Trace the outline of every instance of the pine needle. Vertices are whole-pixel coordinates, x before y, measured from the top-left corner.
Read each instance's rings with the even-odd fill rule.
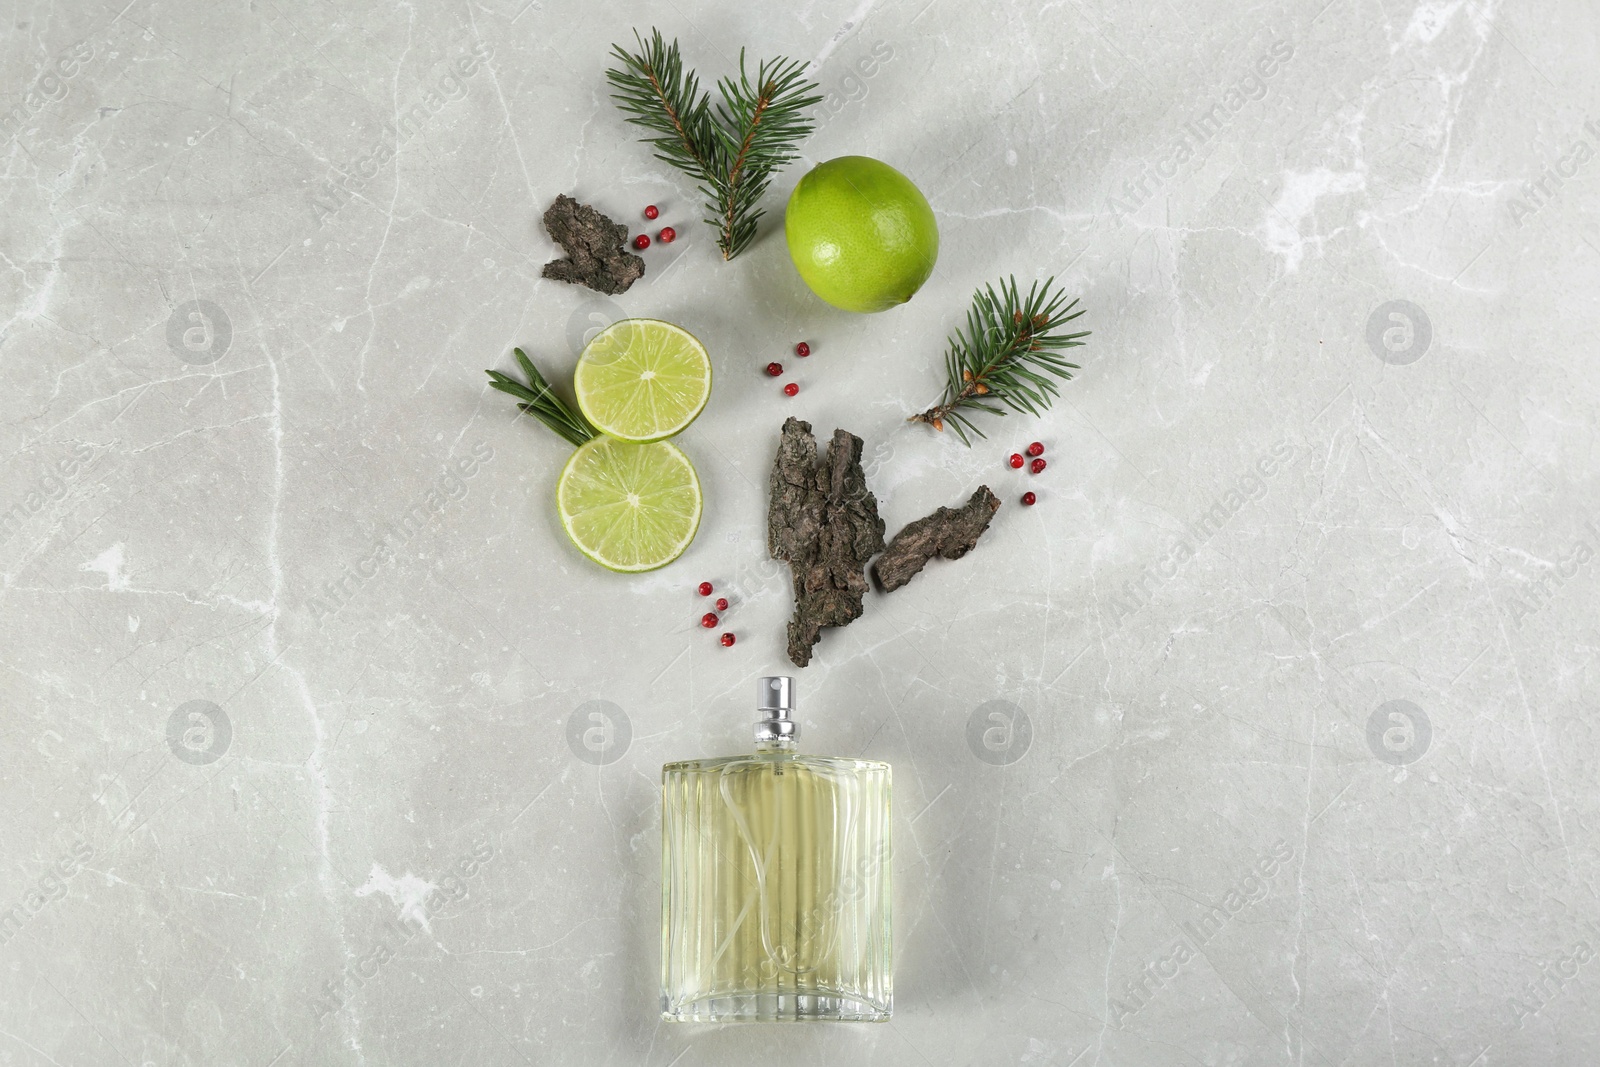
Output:
[[[713,108],[710,94],[700,89],[697,73],[684,68],[677,40],[667,43],[657,28],[647,43],[635,30],[637,53],[614,45],[613,56],[619,65],[606,71],[614,100],[630,122],[650,132],[643,140],[654,148],[656,158],[692,177],[706,200],[706,223],[718,232],[718,247],[729,261],[753,241],[763,211],[757,206],[775,173],[795,158],[798,144],[815,129],[804,110],[822,99],[815,83],[804,78],[804,64],[781,57],[761,62],[752,81],[741,49],[738,79],[722,78],[717,85],[722,100]]]
[[[1057,333],[1058,328],[1084,314],[1074,299],[1068,304],[1064,292],[1053,289],[1054,278],[1032,284],[1026,297],[1021,297],[1014,277],[1004,281],[977,290],[964,327],[951,335],[945,359],[947,383],[939,403],[907,420],[926,423],[943,432],[947,423],[969,447],[972,434],[985,437],[971,418],[979,412],[1005,416],[1004,406],[1021,413],[1039,415],[1051,405],[1059,390],[1058,381],[1070,380],[1078,365],[1066,361],[1059,352],[1082,345],[1089,332]]]

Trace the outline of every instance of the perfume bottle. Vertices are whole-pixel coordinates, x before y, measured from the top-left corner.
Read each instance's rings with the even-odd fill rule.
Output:
[[[754,752],[748,755],[671,763],[663,766],[663,838],[662,1011],[665,1018],[682,1021],[888,1020],[892,1007],[890,860],[890,765],[881,761],[802,755],[797,748],[799,724],[793,717],[793,680],[785,676],[759,679]]]

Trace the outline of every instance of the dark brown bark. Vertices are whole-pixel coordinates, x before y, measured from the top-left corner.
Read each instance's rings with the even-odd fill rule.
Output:
[[[626,251],[624,246],[628,238],[628,230],[593,208],[563,194],[544,213],[543,222],[552,239],[559,243],[567,254],[565,258],[554,260],[543,266],[542,277],[582,285],[609,295],[622,293],[644,274],[645,264],[641,258]]]
[[[769,553],[790,563],[796,608],[788,627],[788,654],[797,667],[807,665],[824,626],[844,626],[861,615],[868,584],[864,572],[867,562],[884,547],[884,526],[861,466],[862,440],[843,430],[836,430],[821,464],[817,464],[817,448],[809,423],[790,417],[784,424],[770,482],[768,529]]]
[[[910,523],[895,536],[872,566],[873,575],[885,593],[905,586],[935,555],[952,560],[960,558],[972,549],[1000,506],[1000,502],[986,486],[980,486],[963,506],[957,509],[941,507],[928,516]]]

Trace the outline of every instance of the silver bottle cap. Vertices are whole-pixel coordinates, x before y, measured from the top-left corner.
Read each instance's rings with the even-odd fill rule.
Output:
[[[759,678],[757,689],[757,708],[763,717],[755,724],[755,741],[759,743],[783,740],[796,741],[799,735],[799,723],[790,717],[793,711],[794,682],[792,678],[783,676]]]

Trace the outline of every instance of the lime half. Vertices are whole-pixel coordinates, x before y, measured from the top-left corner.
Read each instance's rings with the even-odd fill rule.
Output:
[[[579,447],[566,464],[557,486],[558,513],[566,533],[584,555],[614,572],[641,572],[661,567],[679,557],[694,539],[702,513],[702,496],[697,474],[687,456],[675,445],[665,442],[637,444],[600,436]]]
[[[583,350],[573,376],[578,405],[587,419],[600,431],[627,442],[657,442],[684,430],[700,413],[710,397],[712,372],[706,349],[692,334],[673,324],[655,319],[623,319],[600,331]]]

